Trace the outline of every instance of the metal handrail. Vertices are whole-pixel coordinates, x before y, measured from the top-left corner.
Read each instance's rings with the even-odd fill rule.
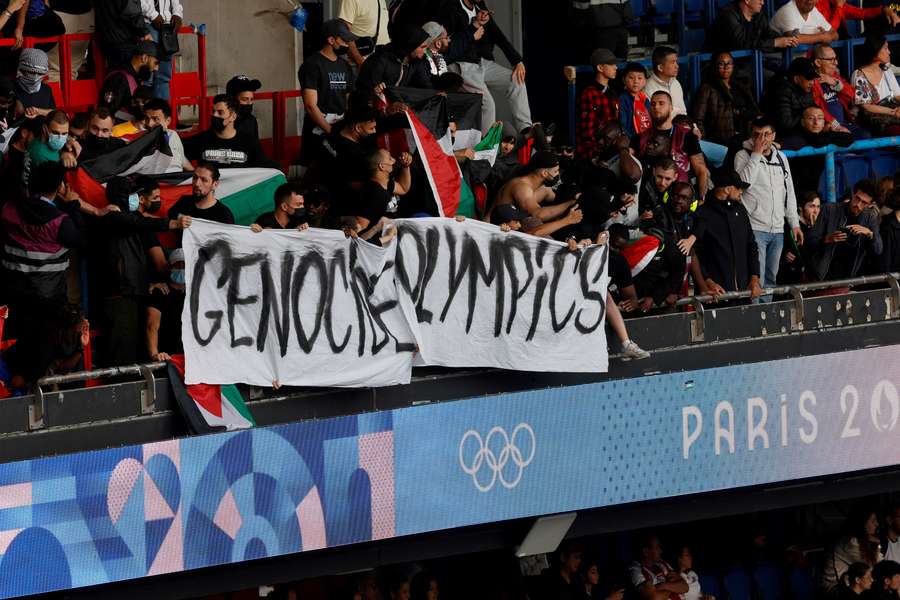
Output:
[[[900,273],[888,273],[882,275],[862,276],[854,278],[792,285],[777,286],[769,288],[763,288],[763,295],[780,295],[791,294],[795,291],[804,292],[835,288],[850,287],[880,283],[886,283],[890,285],[892,281],[896,283],[900,280]],[[729,292],[719,296],[715,296],[708,294],[683,298],[677,301],[675,306],[682,306],[720,302],[751,298],[751,293],[748,289],[739,291]]]
[[[900,136],[894,136],[856,141],[848,146],[829,145],[821,147],[804,147],[798,150],[787,150],[783,151],[786,157],[791,158],[825,155],[826,202],[836,202],[837,196],[835,154],[883,148],[900,148]]]
[[[139,375],[143,377],[145,386],[141,393],[141,404],[142,414],[152,414],[155,409],[155,385],[156,381],[153,372],[166,368],[167,362],[155,362],[154,363],[140,364],[84,371],[62,375],[55,375],[43,377],[37,381],[32,401],[28,406],[28,414],[29,430],[32,431],[45,428],[46,402],[44,387],[72,383],[84,382],[94,379],[127,375]]]

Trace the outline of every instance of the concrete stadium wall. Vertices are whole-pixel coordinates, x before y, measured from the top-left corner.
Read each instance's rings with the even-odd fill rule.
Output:
[[[303,59],[303,36],[294,30],[283,13],[291,10],[292,0],[253,0],[247,3],[236,0],[191,0],[185,3],[185,24],[207,24],[207,38],[208,94],[223,92],[228,79],[237,74],[246,74],[263,82],[263,92],[298,88],[297,71]],[[489,4],[495,19],[516,47],[522,50],[522,0],[494,0]],[[260,123],[261,134],[265,137],[271,136],[271,108],[268,102],[259,102],[254,110]],[[179,58],[179,71],[194,70],[198,62],[195,44],[183,43],[182,54]],[[288,106],[289,134],[297,135],[302,121],[302,107],[299,100]],[[340,0],[322,0],[323,15],[326,20],[337,16]],[[508,111],[499,108],[498,118],[509,119]],[[497,56],[499,62],[507,64],[499,50]]]
[[[236,0],[191,0],[185,3],[185,24],[207,24],[208,93],[212,94],[223,92],[227,82],[233,75],[244,74],[263,81],[262,92],[297,88],[297,71],[302,58],[301,36],[292,28],[283,12],[291,9],[288,0],[254,0],[247,2]],[[265,137],[271,136],[271,108],[268,102],[260,102],[255,109],[260,124],[261,134]],[[197,67],[196,47],[192,44],[185,44],[180,60],[181,70],[190,70]],[[288,109],[289,115],[296,115],[296,110]],[[288,126],[296,128],[296,118]]]

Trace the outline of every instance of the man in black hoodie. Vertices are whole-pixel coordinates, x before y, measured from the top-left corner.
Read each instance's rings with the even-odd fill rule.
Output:
[[[502,90],[511,108],[514,125],[519,132],[532,126],[531,112],[525,82],[526,71],[522,56],[511,44],[494,20],[484,0],[446,0],[441,9],[438,21],[445,28],[452,39],[464,37],[473,40],[461,55],[455,58],[451,67],[463,77],[467,91],[483,94],[482,117],[482,127],[485,132],[496,122],[496,104],[490,88]],[[494,46],[499,46],[514,69],[507,69],[494,61]]]
[[[391,43],[384,46],[379,46],[371,56],[367,58],[360,69],[356,87],[362,94],[375,95],[382,93],[386,87],[409,87],[429,89],[433,87],[429,73],[422,60],[428,45],[428,34],[419,26],[397,25]]]

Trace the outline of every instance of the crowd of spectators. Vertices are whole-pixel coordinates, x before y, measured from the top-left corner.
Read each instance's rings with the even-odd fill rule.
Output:
[[[900,505],[887,502],[884,510],[849,508],[850,515],[839,528],[823,528],[817,516],[847,509],[840,503],[697,521],[640,531],[626,531],[562,542],[555,553],[517,559],[508,550],[442,558],[410,564],[393,565],[349,575],[316,578],[264,588],[271,600],[429,600],[465,598],[520,600],[857,600],[898,600],[900,591]],[[245,596],[237,591],[226,598],[239,600]],[[203,600],[226,600],[225,595]],[[256,588],[247,597],[259,597]]]
[[[483,192],[484,203],[463,216],[489,221],[503,229],[565,241],[573,250],[594,243],[611,245],[609,321],[629,359],[648,356],[629,338],[622,317],[673,311],[683,296],[749,290],[755,301],[766,300],[764,289],[785,281],[818,281],[900,269],[900,190],[894,190],[894,178],[855,181],[851,197],[825,205],[817,194],[822,157],[787,158],[781,148],[852,144],[854,140],[900,132],[900,92],[884,36],[867,36],[859,69],[841,75],[832,42],[846,19],[876,17],[893,27],[900,19],[892,8],[856,12],[842,2],[793,0],[779,9],[770,26],[761,10],[763,0],[740,0],[721,10],[706,42],[716,52],[700,90],[684,90],[678,80],[678,50],[664,45],[652,50],[650,71],[636,62],[617,68],[627,48],[620,35],[629,3],[603,3],[585,37],[595,77],[580,93],[577,140],[566,140],[553,123],[533,123],[529,106],[525,62],[484,3],[471,0],[414,1],[342,0],[337,18],[322,24],[317,51],[305,57],[298,75],[305,113],[299,162],[302,178],[281,187],[253,230],[329,227],[379,244],[378,233],[391,218],[439,215],[420,156],[379,149],[378,140],[398,127],[397,115],[410,108],[386,92],[389,87],[409,87],[480,95],[482,133],[494,127],[498,103],[508,103],[512,116],[495,161],[478,160],[473,149],[479,139],[457,135],[453,150],[468,185]],[[263,83],[245,75],[235,76],[213,100],[210,128],[185,135],[171,129],[173,107],[167,102],[172,59],[171,33],[182,25],[183,8],[179,0],[106,0],[101,2],[10,0],[0,19],[14,37],[83,30],[91,13],[108,74],[92,110],[74,115],[57,106],[46,78],[54,70],[53,45],[11,51],[9,78],[0,79],[0,122],[6,146],[2,170],[0,302],[11,309],[6,335],[19,341],[4,357],[20,389],[40,376],[78,365],[92,334],[70,333],[99,330],[93,363],[107,366],[167,358],[182,351],[177,334],[184,293],[183,257],[177,252],[178,231],[191,226],[192,217],[233,224],[232,212],[215,196],[222,169],[278,166],[264,153],[252,101]],[[153,177],[128,177],[107,185],[107,207],[83,201],[67,183],[69,171],[161,129],[173,158],[149,175],[186,172],[193,190],[162,215],[159,184]],[[813,43],[813,50],[770,74],[761,98],[755,98],[731,51],[790,47]],[[644,238],[658,240],[656,253],[636,266],[634,246]],[[68,303],[88,294],[91,314],[81,314]],[[86,266],[85,286],[70,274],[69,263]],[[175,245],[161,243],[159,234],[175,230]],[[86,52],[72,69],[97,59]],[[500,51],[512,68],[496,62]]]

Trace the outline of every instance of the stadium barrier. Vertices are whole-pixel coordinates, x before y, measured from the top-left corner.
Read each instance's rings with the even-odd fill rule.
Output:
[[[154,362],[118,367],[83,371],[69,374],[44,377],[38,381],[28,409],[28,426],[30,431],[40,430],[53,425],[45,421],[46,405],[45,390],[53,386],[84,382],[86,387],[90,387],[89,383],[105,378],[127,376],[138,376],[144,379],[145,387],[141,394],[141,412],[145,415],[154,413],[156,373],[166,367],[166,363]],[[763,293],[790,296],[794,304],[790,310],[790,330],[785,333],[798,333],[804,330],[805,307],[804,300],[811,298],[807,293],[836,288],[850,288],[880,284],[887,284],[886,299],[890,308],[886,317],[892,320],[900,319],[900,273],[889,273],[883,275],[859,277],[851,279],[809,283],[787,286],[779,286],[765,289]],[[693,308],[690,340],[693,344],[706,342],[706,304],[750,299],[750,291],[730,292],[716,298],[710,295],[693,296],[678,300],[676,307]],[[643,317],[638,317],[630,321],[638,321]]]
[[[858,151],[871,150],[886,148],[893,149],[900,147],[900,136],[855,141],[852,145],[845,147],[830,145],[819,148],[807,147],[792,151],[783,151],[788,158],[816,156],[825,155],[825,202],[837,202],[837,183],[835,155]]]

